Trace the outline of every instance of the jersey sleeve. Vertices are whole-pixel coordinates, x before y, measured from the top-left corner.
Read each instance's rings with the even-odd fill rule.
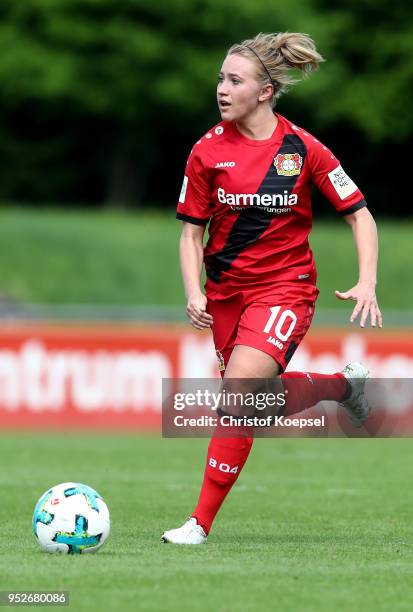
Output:
[[[309,160],[311,165],[312,181],[315,186],[319,189],[335,208],[339,214],[344,215],[351,214],[367,205],[363,194],[342,167],[339,161],[328,148],[318,141],[310,148],[309,155]]]
[[[176,218],[196,225],[206,225],[210,219],[211,213],[211,199],[212,187],[208,171],[202,158],[202,153],[199,146],[194,148],[188,159],[177,208]]]

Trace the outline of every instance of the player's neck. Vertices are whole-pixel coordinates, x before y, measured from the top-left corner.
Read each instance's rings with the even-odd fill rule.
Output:
[[[258,108],[257,111],[249,115],[240,121],[236,121],[236,127],[241,134],[246,137],[253,140],[265,140],[271,138],[278,123],[278,119],[271,109],[267,108],[262,110]]]

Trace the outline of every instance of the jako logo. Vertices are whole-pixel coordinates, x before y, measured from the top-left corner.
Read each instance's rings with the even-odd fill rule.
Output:
[[[271,336],[269,336],[266,341],[272,344],[279,349],[282,350],[284,347],[283,343]]]
[[[229,167],[233,167],[237,164],[233,161],[228,161],[230,162],[217,162],[215,168],[222,168]]]
[[[262,206],[266,207],[270,206],[275,207],[287,207],[296,205],[298,201],[298,197],[297,194],[289,194],[287,190],[284,190],[283,193],[271,194],[236,194],[226,193],[223,188],[218,188],[217,194],[219,202],[233,206]]]

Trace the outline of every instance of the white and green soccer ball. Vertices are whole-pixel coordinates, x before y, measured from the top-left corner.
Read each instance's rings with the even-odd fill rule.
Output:
[[[33,530],[42,549],[47,552],[52,553],[80,554],[96,552],[104,543],[110,533],[110,517],[108,508],[102,498],[95,490],[88,486],[80,483],[67,482],[54,486],[42,495],[36,505],[33,517]]]

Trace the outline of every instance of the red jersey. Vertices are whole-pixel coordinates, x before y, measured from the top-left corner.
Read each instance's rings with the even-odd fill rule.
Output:
[[[343,169],[334,154],[312,135],[277,113],[278,123],[271,138],[264,140],[253,140],[243,136],[232,122],[220,122],[198,141],[192,150],[188,160],[177,210],[177,219],[200,225],[208,225],[209,238],[204,251],[204,260],[207,276],[206,291],[210,298],[226,297],[244,289],[285,281],[315,283],[316,273],[313,255],[309,245],[308,238],[312,225],[311,188],[314,184],[327,198],[340,214],[350,214],[365,206],[364,196]]]

